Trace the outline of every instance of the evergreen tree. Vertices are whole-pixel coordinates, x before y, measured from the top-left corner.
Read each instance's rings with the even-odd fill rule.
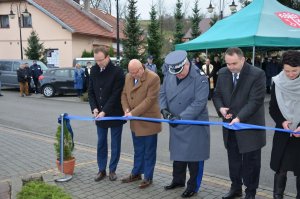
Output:
[[[149,25],[148,26],[148,36],[147,40],[148,46],[148,54],[153,56],[154,58],[153,62],[156,64],[158,71],[159,74],[161,74],[161,67],[163,62],[161,58],[162,40],[162,38],[160,32],[160,24],[157,18],[157,11],[156,11],[154,6],[152,5],[150,13],[149,12],[151,21]]]
[[[201,33],[201,31],[199,29],[199,24],[201,20],[201,18],[200,13],[199,15],[200,9],[198,8],[198,4],[199,0],[196,0],[194,6],[193,10],[192,8],[193,14],[193,15],[191,19],[192,23],[192,38],[194,38],[198,37]]]
[[[176,10],[174,15],[175,21],[175,29],[174,40],[174,44],[178,44],[181,43],[182,39],[184,35],[183,30],[184,25],[183,24],[183,20],[184,16],[181,9],[183,4],[181,1],[182,0],[177,0],[176,6]]]
[[[300,1],[298,0],[278,0],[280,3],[290,8],[300,11]]]
[[[131,59],[137,59],[143,62],[143,58],[144,56],[143,52],[144,48],[143,33],[143,31],[138,20],[140,15],[137,14],[137,7],[136,5],[137,1],[135,0],[128,0],[128,6],[127,8],[128,12],[125,18],[124,30],[123,31],[125,38],[122,42],[123,42],[123,58],[121,64],[126,69],[128,64]]]
[[[45,49],[43,43],[40,43],[40,41],[37,33],[33,30],[32,30],[30,35],[28,39],[27,38],[28,46],[25,50],[25,55],[26,55],[28,59],[34,60],[38,60],[45,61],[44,58],[44,53]]]

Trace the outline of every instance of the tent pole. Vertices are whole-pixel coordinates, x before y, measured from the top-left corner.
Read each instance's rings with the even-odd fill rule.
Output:
[[[255,46],[253,46],[252,58],[252,62],[254,66],[255,60]]]

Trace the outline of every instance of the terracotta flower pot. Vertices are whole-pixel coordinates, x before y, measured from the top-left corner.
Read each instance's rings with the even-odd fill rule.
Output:
[[[72,159],[67,161],[63,161],[63,166],[65,175],[66,174],[73,175],[75,166],[75,158]],[[58,169],[59,169],[60,172],[61,170],[61,166],[59,160],[56,160],[56,164]]]

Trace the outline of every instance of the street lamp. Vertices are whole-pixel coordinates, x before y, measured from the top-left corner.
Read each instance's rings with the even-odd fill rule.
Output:
[[[12,9],[14,4],[16,6],[17,10],[18,24],[19,28],[20,40],[21,59],[23,60],[23,54],[22,37],[22,30],[21,17],[23,14],[23,17],[29,17],[30,15],[30,14],[27,9],[26,2],[25,5],[25,9],[22,13],[21,10],[21,6],[22,2],[21,1],[18,3],[11,3],[11,7],[9,17],[11,18],[9,19],[14,19],[16,15],[16,13],[15,15]]]
[[[225,5],[224,0],[220,0],[219,9],[220,7],[219,11],[220,9],[220,14],[219,18],[220,20],[223,19],[223,13],[224,7]],[[236,12],[236,9],[237,5],[236,5],[234,0],[233,0],[231,4],[232,5],[229,5],[231,12],[234,13]],[[207,9],[208,12],[211,13],[213,12],[214,8],[211,3],[211,0],[210,1],[210,3],[208,8]]]
[[[117,44],[117,64],[119,67],[120,63],[120,51],[119,42],[120,44],[119,37],[119,6],[118,2],[120,1],[116,0],[116,7],[117,23],[117,32],[116,36]]]

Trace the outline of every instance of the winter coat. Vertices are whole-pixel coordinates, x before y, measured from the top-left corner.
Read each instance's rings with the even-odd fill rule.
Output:
[[[195,66],[191,66],[188,76],[182,80],[178,85],[176,75],[167,74],[164,79],[160,94],[160,103],[161,109],[167,109],[172,113],[179,116],[182,120],[195,120],[208,121],[207,101],[209,92],[208,80],[205,75],[200,75],[199,69]],[[210,150],[210,131],[209,126],[201,125],[178,125],[175,127],[170,126],[170,139],[169,143],[170,159],[174,161],[201,161],[209,158]]]
[[[122,92],[125,80],[123,71],[120,67],[114,66],[112,62],[110,61],[106,68],[100,73],[100,68],[96,63],[91,69],[89,84],[88,95],[90,106],[92,112],[96,107],[99,112],[105,112],[105,116],[123,116],[124,114],[121,104],[121,92]],[[113,127],[119,126],[125,123],[124,121],[116,120],[114,121],[97,121],[96,124],[100,127],[104,128]]]
[[[23,82],[21,83],[28,82],[28,78],[30,77],[30,74],[29,74],[27,69],[25,68],[21,69],[23,68],[19,68],[17,71],[17,74],[18,82]]]
[[[79,69],[75,69],[74,78],[74,88],[77,89],[83,89],[84,77],[84,72],[80,67]]]
[[[40,66],[41,65],[34,64],[30,67],[31,71],[31,76],[36,79],[41,75],[43,74],[43,72]]]
[[[282,163],[283,157],[285,155],[285,151],[290,147],[294,147],[289,149],[293,154],[289,154],[291,158],[290,157],[289,162],[286,162],[285,165],[297,165],[291,167],[295,167],[294,173],[295,175],[300,176],[300,138],[290,137],[290,134],[275,131],[275,133],[273,139],[273,143],[271,155],[271,160],[270,165],[271,169],[275,171],[276,172],[280,171]],[[270,116],[272,117],[276,124],[276,128],[283,128],[282,123],[286,120],[282,114],[280,110],[276,99],[275,90],[275,84],[273,84],[272,87],[271,93],[271,97],[269,109]],[[291,142],[293,142],[293,145],[291,145]],[[300,126],[300,123],[297,125]]]
[[[218,79],[215,91],[213,96],[213,100],[216,110],[220,117],[223,117],[219,110],[222,107],[230,108],[228,113],[234,114],[232,118],[238,117],[241,123],[245,123],[265,126],[264,100],[265,94],[265,83],[266,81],[264,71],[245,62],[240,74],[236,87],[233,86],[233,76],[227,67],[221,68],[219,71]],[[266,145],[266,134],[265,130],[242,130],[236,132],[236,137],[240,154],[257,150]],[[223,138],[226,149],[229,131],[229,130],[223,127]],[[223,119],[224,122],[231,122],[227,120]]]
[[[154,118],[161,118],[160,110],[158,101],[160,86],[160,80],[159,76],[155,73],[147,69],[145,69],[144,73],[136,85],[134,85],[134,78],[129,74],[126,75],[125,85],[123,89],[121,100],[124,113],[127,109],[130,110],[133,116],[145,117]],[[146,136],[156,134],[160,132],[162,127],[161,123],[148,122],[142,121],[138,121],[130,120],[130,126],[131,130],[135,133],[136,136]]]

